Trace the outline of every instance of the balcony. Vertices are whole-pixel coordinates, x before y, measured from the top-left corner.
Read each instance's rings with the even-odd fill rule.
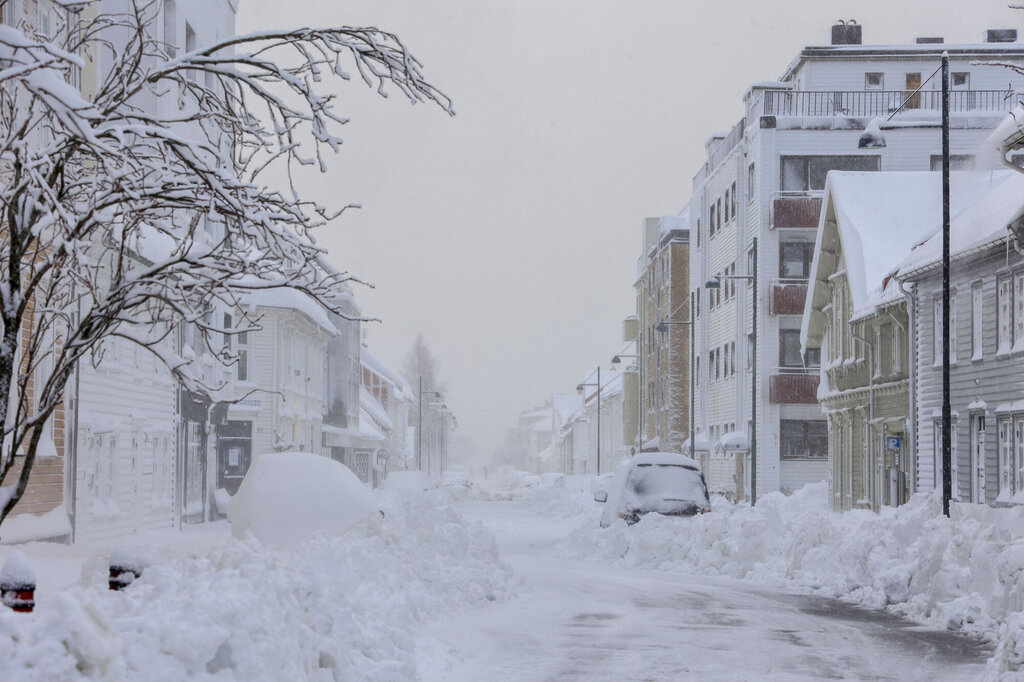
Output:
[[[822,197],[812,197],[802,193],[797,196],[791,196],[781,195],[774,198],[772,204],[772,228],[817,228],[819,223],[819,216],[821,211]]]
[[[802,315],[804,311],[805,300],[808,288],[807,280],[774,280],[771,284],[770,313],[774,315]]]
[[[816,367],[809,370],[788,368],[777,368],[769,378],[769,400],[771,404],[818,404],[817,391],[820,380],[820,376]]]
[[[811,91],[765,90],[762,99],[763,105],[762,116],[823,116],[876,117],[892,113],[910,96],[912,91],[901,90],[889,91]],[[1011,93],[1001,90],[952,90],[950,94],[950,110],[954,112],[978,111],[999,112],[1008,112],[1015,106],[1017,100]],[[904,108],[939,111],[941,107],[941,91],[929,90],[916,93]]]

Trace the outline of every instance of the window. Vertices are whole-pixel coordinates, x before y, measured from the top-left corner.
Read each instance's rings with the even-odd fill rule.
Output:
[[[902,370],[902,360],[904,344],[903,341],[903,329],[898,325],[894,325],[893,329],[892,344],[892,370],[893,374],[899,374]]]
[[[170,58],[176,57],[177,53],[176,20],[176,4],[175,0],[164,0],[163,15],[163,40],[165,44],[165,48]]]
[[[722,368],[723,370],[722,375],[723,379],[730,377],[730,360],[729,345],[727,342],[722,348],[723,359],[722,362]]]
[[[1013,280],[1014,284],[1014,311],[1013,315],[1014,329],[1013,342],[1012,351],[1019,351],[1024,350],[1024,272],[1015,273]]]
[[[942,361],[943,332],[942,325],[942,297],[936,297],[933,302],[933,365],[939,365]],[[949,345],[949,361],[954,364],[957,360],[957,354],[956,331],[957,327],[956,304],[956,293],[950,293],[950,322]]]
[[[50,40],[54,35],[54,31],[56,23],[56,18],[50,9],[46,9],[39,7],[37,13],[37,18],[36,33]],[[4,4],[12,4],[10,0]]]
[[[880,167],[880,156],[805,156],[781,158],[781,191],[812,191],[823,190],[828,171],[833,170],[864,171],[878,171]]]
[[[950,157],[950,171],[972,170],[976,167],[975,156],[970,154],[952,154]],[[938,172],[942,170],[942,155],[931,155],[930,160],[930,170]]]
[[[809,421],[797,420],[780,420],[780,455],[782,459],[827,459],[827,422],[822,420]]]
[[[693,299],[694,301],[694,316],[699,317],[701,313],[701,290],[699,287],[695,292]]]
[[[6,0],[0,9],[0,23],[10,26],[15,26],[15,6],[16,0]]]
[[[975,283],[972,288],[971,331],[971,346],[972,354],[971,359],[975,361],[983,359],[983,338],[982,334],[983,324],[983,291],[981,283]]]
[[[865,74],[865,81],[864,90],[884,90],[884,74],[880,72],[869,72]]]
[[[1001,502],[1008,502],[1013,495],[1024,490],[1024,413],[1011,416],[1000,417],[998,421],[999,483],[999,491],[997,500]]]
[[[722,200],[720,196],[715,202],[716,210],[716,221],[715,230],[716,232],[720,230],[722,226]]]
[[[755,164],[751,163],[748,167],[747,171],[747,201],[752,202],[755,196],[756,181]]]
[[[737,185],[735,181],[731,185],[731,192],[729,196],[731,197],[731,213],[734,219],[736,218],[737,214]]]
[[[732,341],[730,344],[730,354],[731,360],[730,364],[731,370],[731,374],[735,376],[736,370],[736,342]]]
[[[873,376],[878,377],[882,376],[883,371],[882,364],[882,346],[883,328],[875,327],[874,332],[872,360],[874,365],[873,370]],[[885,332],[891,335],[891,327],[886,326]]]
[[[810,242],[780,242],[780,252],[779,277],[784,278],[805,279],[809,278],[810,269],[813,256],[814,244]]]
[[[699,386],[701,381],[700,367],[700,363],[701,357],[697,355],[694,359],[695,364],[694,367],[694,382],[695,386]]]
[[[935,488],[941,492],[943,487],[943,459],[942,426],[941,420],[934,420],[933,425],[933,476]],[[951,498],[959,501],[958,462],[958,447],[957,420],[952,418],[950,428],[951,482]]]
[[[701,220],[698,218],[696,225],[696,247],[700,249],[701,243]]]
[[[248,332],[240,332],[237,336],[237,352],[238,356],[237,373],[237,379],[240,381],[248,381]]]
[[[196,33],[190,24],[186,21],[185,28],[185,48],[186,52],[191,52],[197,49],[198,45]],[[198,73],[193,69],[189,69],[187,72],[186,77],[193,82],[198,82]]]
[[[952,88],[966,90],[970,88],[970,76],[969,72],[952,72],[950,82]]]
[[[712,203],[709,209],[709,237],[714,235],[716,230],[716,205]]]
[[[779,331],[780,367],[801,368],[805,366],[803,357],[801,355],[800,330],[793,330],[783,329]],[[820,349],[808,349],[806,367],[815,367],[820,365]]]
[[[997,311],[998,315],[997,344],[997,353],[1008,353],[1012,345],[1012,282],[1010,277],[999,279],[997,290]]]
[[[753,334],[747,334],[747,369],[751,370],[753,366],[755,349],[754,342]]]
[[[726,188],[724,196],[723,211],[723,220],[726,224],[730,220],[731,212],[730,189]]]

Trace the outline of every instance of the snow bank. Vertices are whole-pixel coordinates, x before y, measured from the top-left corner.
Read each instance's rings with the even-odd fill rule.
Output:
[[[361,519],[340,536],[320,534],[294,551],[270,550],[253,539],[233,540],[222,547],[185,556],[178,550],[155,551],[143,575],[122,593],[107,590],[105,566],[93,566],[80,585],[60,592],[37,593],[36,613],[28,615],[0,609],[0,679],[25,681],[78,679],[175,681],[184,679],[249,680],[381,680],[416,679],[415,633],[424,620],[508,596],[511,572],[499,561],[493,536],[480,526],[467,524],[449,505],[426,496],[388,499],[385,518],[376,515]]]
[[[363,517],[377,511],[375,499],[370,491],[349,468],[327,457],[303,452],[263,454],[257,457],[245,476],[237,492],[230,500],[228,515],[234,538],[243,539],[251,534],[265,544],[281,548],[294,548],[318,532],[338,534]]]
[[[937,626],[992,638],[1000,642],[989,672],[1024,670],[1024,523],[1023,508],[997,509],[981,505],[954,505],[951,520],[941,516],[941,499],[931,494],[916,494],[906,506],[876,514],[869,511],[829,512],[826,483],[808,486],[789,497],[776,493],[762,497],[755,508],[713,499],[713,512],[686,520],[649,514],[631,528],[619,520],[606,529],[598,528],[591,514],[566,541],[566,549],[575,556],[601,559],[618,564],[728,576],[799,588],[877,608],[885,608]]]

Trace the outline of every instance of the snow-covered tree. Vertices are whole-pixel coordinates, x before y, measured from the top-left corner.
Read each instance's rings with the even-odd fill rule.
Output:
[[[210,314],[210,310],[235,310],[246,291],[285,286],[303,291],[334,312],[345,315],[331,295],[350,277],[319,266],[324,253],[312,234],[341,213],[303,199],[294,185],[279,191],[264,186],[261,175],[273,166],[315,165],[324,171],[326,154],[339,149],[338,127],[347,120],[335,110],[330,82],[351,79],[349,71],[386,96],[389,85],[412,101],[434,102],[451,115],[451,101],[423,78],[420,65],[395,35],[371,28],[277,30],[236,37],[180,54],[154,37],[155,1],[133,0],[126,15],[78,11],[93,3],[62,0],[70,18],[49,41],[0,24],[0,360],[0,421],[4,433],[0,466],[0,523],[26,490],[44,424],[59,404],[78,363],[103,353],[104,341],[117,338],[152,351],[186,388],[220,400],[222,388],[178,340],[188,335],[191,346],[227,365],[236,361],[229,337],[252,328],[252,320]],[[88,100],[75,85],[99,54],[105,61]],[[154,107],[150,103],[169,98],[174,106]]]
[[[422,390],[444,394],[445,386],[440,377],[440,364],[438,358],[434,355],[422,334],[418,334],[412,345],[407,352],[403,368],[403,375],[413,389],[414,393],[418,390],[419,382],[422,377]]]

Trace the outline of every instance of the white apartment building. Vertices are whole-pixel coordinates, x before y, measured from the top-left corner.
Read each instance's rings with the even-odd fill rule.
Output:
[[[695,429],[708,451],[695,453],[705,461],[710,486],[745,499],[751,495],[750,444],[752,400],[756,408],[757,494],[792,489],[827,477],[826,422],[817,399],[819,376],[816,355],[806,365],[800,353],[800,326],[826,175],[829,170],[934,170],[940,166],[939,108],[941,87],[938,77],[928,80],[946,50],[951,62],[951,150],[954,168],[973,168],[977,148],[1017,99],[1007,95],[1024,85],[1023,79],[1007,69],[974,64],[981,60],[1024,61],[1024,45],[1016,41],[1016,31],[987,31],[984,43],[946,44],[937,38],[923,38],[909,45],[867,46],[860,44],[860,27],[835,26],[832,45],[805,47],[777,81],[753,83],[744,95],[745,116],[727,132],[711,136],[706,145],[707,161],[694,177],[689,205],[691,242],[690,289],[696,298]],[[877,117],[883,126],[911,124],[889,138],[887,148],[858,148],[863,129]],[[717,289],[705,286],[715,275],[725,275]],[[751,278],[756,277],[758,295],[755,303]],[[904,110],[885,120],[905,102]],[[757,316],[757,343],[752,337]]]

